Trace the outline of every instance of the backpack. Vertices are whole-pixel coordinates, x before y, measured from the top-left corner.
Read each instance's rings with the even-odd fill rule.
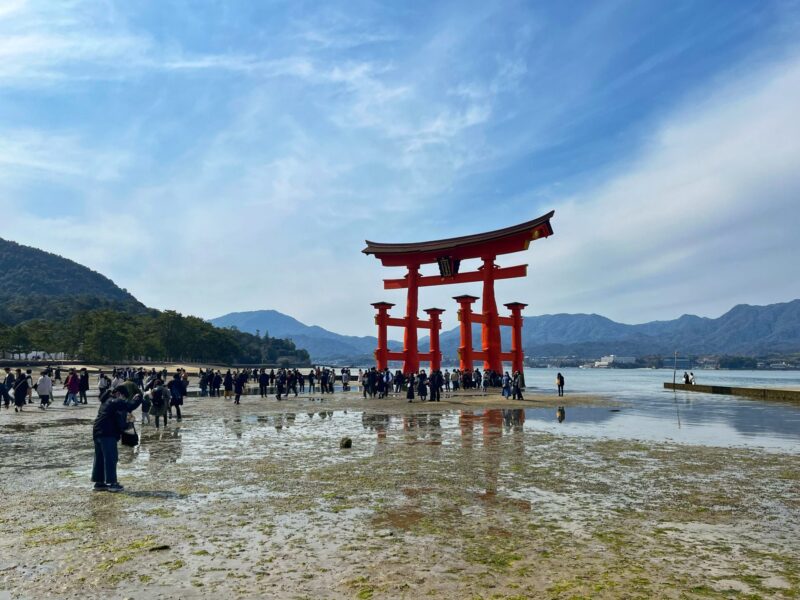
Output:
[[[157,407],[161,407],[165,405],[166,401],[164,394],[165,390],[163,386],[159,386],[154,388],[151,394],[151,398],[153,406]]]

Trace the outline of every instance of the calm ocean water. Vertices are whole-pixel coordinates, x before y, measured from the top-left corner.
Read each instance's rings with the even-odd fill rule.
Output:
[[[663,383],[672,380],[672,370],[568,369],[560,369],[566,380],[566,393],[600,394],[619,402],[618,407],[567,407],[565,422],[558,423],[553,409],[526,409],[525,427],[572,435],[664,441],[721,446],[751,446],[796,452],[800,452],[800,404],[753,401],[736,397],[664,390]],[[800,371],[727,371],[695,370],[697,384],[715,384],[746,387],[800,388]],[[526,384],[538,391],[555,391],[556,369],[525,369]],[[676,373],[679,382],[683,371]]]

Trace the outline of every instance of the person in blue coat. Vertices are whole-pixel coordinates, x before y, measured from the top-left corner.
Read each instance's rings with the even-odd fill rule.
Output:
[[[142,395],[136,394],[133,398],[129,398],[129,389],[123,385],[119,385],[112,393],[112,397],[101,404],[93,425],[94,461],[91,479],[94,483],[94,491],[101,491],[120,492],[123,488],[117,480],[118,444],[123,431],[127,427],[128,415],[142,403]]]
[[[507,370],[502,377],[502,393],[503,397],[507,398],[511,396],[511,378]]]

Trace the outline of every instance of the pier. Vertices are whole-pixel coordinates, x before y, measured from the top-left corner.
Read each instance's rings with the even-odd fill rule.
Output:
[[[771,388],[757,388],[739,387],[716,385],[705,385],[672,383],[664,382],[664,388],[679,391],[686,391],[713,394],[717,394],[739,396],[757,400],[793,402],[800,403],[800,390],[794,390]]]

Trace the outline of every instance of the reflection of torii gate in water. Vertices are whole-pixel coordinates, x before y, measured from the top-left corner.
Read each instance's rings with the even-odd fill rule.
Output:
[[[366,241],[367,247],[361,252],[374,255],[385,267],[407,267],[407,273],[402,279],[384,279],[385,290],[408,288],[405,318],[391,318],[387,312],[394,304],[383,302],[374,303],[378,328],[378,346],[375,353],[378,369],[386,368],[389,360],[403,360],[403,372],[408,373],[419,371],[419,360],[430,361],[430,369],[435,370],[441,367],[441,354],[439,344],[440,317],[443,309],[435,308],[425,309],[430,319],[422,320],[418,318],[418,287],[476,282],[483,282],[482,313],[474,313],[470,306],[478,297],[464,295],[455,297],[460,306],[459,313],[461,341],[459,351],[461,370],[472,369],[474,360],[483,360],[485,369],[502,372],[502,360],[513,362],[513,370],[521,372],[523,367],[522,331],[522,309],[528,305],[520,303],[504,304],[512,313],[507,318],[498,315],[494,291],[494,280],[527,276],[527,265],[500,267],[494,264],[497,256],[527,250],[531,241],[552,235],[553,231],[550,223],[554,210],[538,219],[503,229],[480,234],[427,242],[390,244]],[[388,351],[387,326],[404,327],[404,344],[402,352]],[[418,352],[418,332],[419,328],[430,329],[430,352]],[[482,350],[473,351],[471,327],[474,322],[482,324]],[[500,326],[512,326],[511,352],[502,352]],[[478,258],[484,263],[475,271],[459,273],[460,261]],[[437,262],[440,275],[420,276],[420,265]]]

